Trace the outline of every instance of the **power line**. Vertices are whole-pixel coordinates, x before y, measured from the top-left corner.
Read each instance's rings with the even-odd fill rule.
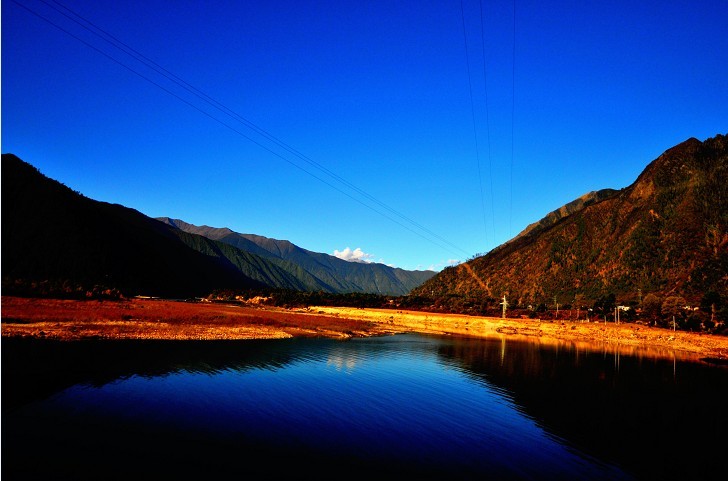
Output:
[[[513,175],[514,153],[514,135],[515,101],[515,67],[516,45],[516,0],[513,0],[513,5],[512,54],[512,94],[511,117],[511,153],[510,176],[510,198],[509,203],[510,207],[509,222],[509,235],[512,235],[513,196]]]
[[[135,59],[233,119],[243,124],[263,137],[309,164],[405,221],[438,240],[438,242],[407,226],[314,174],[301,166],[221,120],[141,73],[44,16],[17,1],[12,1],[37,17],[52,25],[83,44],[121,66],[218,123],[321,182],[391,221],[439,247],[453,252],[453,248],[467,255],[468,252],[397,211],[308,157],[214,99],[170,72],[96,25],[57,1],[53,0],[57,4],[98,31],[96,32],[43,0],[38,0],[98,37]]]
[[[464,44],[465,50],[466,62],[471,109],[476,158],[477,164],[478,178],[480,191],[481,209],[483,217],[483,224],[485,236],[485,242],[487,246],[487,225],[486,220],[484,199],[482,178],[481,171],[479,150],[476,125],[475,111],[472,87],[472,82],[467,41],[467,38],[463,0],[460,1]]]
[[[103,40],[139,61],[215,108],[233,119],[240,122],[263,137],[339,182],[401,219],[414,226],[443,243],[458,250],[462,253],[468,254],[468,252],[391,207],[302,153],[244,117],[182,79],[108,32],[56,0],[52,1],[93,28],[93,30],[49,4],[44,0],[39,0]]]
[[[484,18],[482,0],[479,1],[480,11],[481,37],[481,46],[483,53],[483,65],[484,87],[485,101],[487,142],[488,150],[488,163],[490,186],[490,195],[492,219],[491,226],[492,226],[494,243],[496,238],[495,229],[494,191],[493,186],[492,163],[492,155],[490,129],[490,122],[488,96],[487,81],[486,54],[485,41]]]

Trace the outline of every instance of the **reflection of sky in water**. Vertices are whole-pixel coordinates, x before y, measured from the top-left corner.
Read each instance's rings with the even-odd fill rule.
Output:
[[[330,453],[355,453],[368,459],[385,462],[389,459],[450,465],[459,468],[491,473],[504,472],[541,478],[569,477],[610,478],[625,476],[620,472],[577,453],[546,432],[517,405],[507,391],[473,375],[451,360],[437,354],[442,341],[431,338],[411,336],[394,337],[311,344],[310,352],[295,356],[289,364],[244,369],[236,367],[209,371],[187,370],[154,377],[133,376],[98,387],[76,385],[55,395],[44,407],[61,416],[96,417],[183,431],[230,439],[240,436],[288,446],[305,445]]]

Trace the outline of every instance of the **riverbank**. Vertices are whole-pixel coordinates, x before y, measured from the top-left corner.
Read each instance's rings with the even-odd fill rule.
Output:
[[[286,309],[246,306],[218,303],[139,299],[116,301],[37,299],[3,296],[0,301],[2,320],[1,332],[4,337],[14,336],[66,340],[89,339],[166,339],[170,340],[265,339],[304,337],[352,338],[411,332],[479,337],[494,337],[534,341],[547,345],[569,344],[578,348],[594,348],[595,344],[628,354],[638,352],[663,355],[677,352],[703,358],[728,359],[728,337],[668,330],[635,324],[626,324],[554,321],[541,321],[537,319],[507,319],[384,309],[363,309],[336,307],[312,307],[304,309]]]
[[[533,341],[548,345],[572,344],[577,348],[594,348],[595,343],[626,354],[634,354],[638,351],[655,355],[664,355],[675,352],[691,355],[697,357],[728,361],[728,337],[708,334],[677,331],[632,323],[599,323],[583,321],[554,321],[535,319],[497,318],[383,309],[363,309],[332,307],[316,307],[316,313],[384,324],[395,330],[438,334],[480,337],[503,337]]]
[[[268,339],[303,337],[349,338],[391,333],[389,329],[371,321],[341,318],[333,315],[315,315],[310,313],[260,307],[249,307],[232,304],[145,299],[133,299],[116,301],[40,299],[2,296],[0,303],[2,322],[2,336],[31,337],[62,340],[95,339],[211,340]]]

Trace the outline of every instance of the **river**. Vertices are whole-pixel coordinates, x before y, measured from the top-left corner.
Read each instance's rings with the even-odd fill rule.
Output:
[[[620,354],[605,347],[590,349],[551,346],[501,339],[471,339],[408,334],[347,340],[299,339],[253,341],[94,341],[60,342],[2,338],[2,479],[213,479],[255,476],[264,479],[341,479],[367,477],[393,479],[719,479],[728,443],[728,367],[689,359]]]

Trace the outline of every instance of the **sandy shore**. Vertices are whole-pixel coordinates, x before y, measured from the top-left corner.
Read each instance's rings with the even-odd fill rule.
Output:
[[[312,307],[304,309],[279,309],[210,303],[192,303],[160,300],[86,301],[23,298],[3,296],[0,302],[2,336],[18,336],[67,340],[80,339],[265,339],[295,337],[351,338],[408,332],[517,339],[521,339],[548,345],[568,345],[586,349],[605,346],[628,354],[638,352],[653,355],[676,355],[728,360],[728,337],[668,330],[635,324],[624,324],[557,321],[553,322],[528,319],[505,319],[384,309],[364,309],[333,307]]]

